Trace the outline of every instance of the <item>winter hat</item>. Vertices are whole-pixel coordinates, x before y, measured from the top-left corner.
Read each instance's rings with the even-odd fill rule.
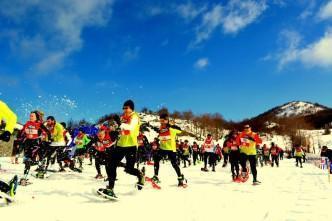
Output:
[[[160,119],[163,119],[168,120],[169,117],[167,113],[161,113],[160,115]]]
[[[128,100],[124,102],[126,103],[123,104],[123,107],[130,107],[132,111],[133,109],[134,111],[134,102],[132,100]]]
[[[66,123],[64,122],[59,123],[64,127],[62,128],[67,128]]]
[[[55,121],[55,120],[54,116],[49,116],[48,115],[47,120],[50,120]]]

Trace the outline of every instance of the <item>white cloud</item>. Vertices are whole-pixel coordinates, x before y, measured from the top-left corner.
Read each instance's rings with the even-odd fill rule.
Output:
[[[141,48],[138,46],[136,46],[136,47],[128,49],[125,51],[123,57],[125,61],[131,61],[136,60],[139,56],[139,52],[140,54]]]
[[[260,58],[260,61],[269,61],[274,59],[274,55],[270,53],[264,56],[265,57]]]
[[[195,46],[206,40],[210,38],[211,34],[216,30],[220,29],[226,34],[235,34],[242,30],[250,24],[256,21],[259,17],[267,8],[266,0],[261,0],[257,1],[251,0],[230,0],[225,6],[219,4],[215,5],[209,10],[204,13],[203,12],[201,24],[197,27],[196,32],[196,37],[195,41],[190,46]]]
[[[206,11],[207,7],[204,3],[204,5],[198,5],[194,4],[190,1],[186,2],[188,3],[176,4],[161,4],[145,6],[144,11],[144,15],[150,17],[152,17],[162,15],[171,15],[169,16],[177,15],[181,17],[187,21],[190,21],[194,19],[200,15],[205,11]]]
[[[190,45],[190,49],[197,46],[210,38],[214,31],[221,30],[226,34],[235,34],[257,20],[262,13],[267,9],[267,0],[230,0],[225,3],[221,3],[212,5],[206,4],[199,4],[189,1],[183,4],[175,5],[169,7],[163,6],[165,7],[158,6],[148,7],[146,11],[149,16],[153,16],[163,14],[173,15],[176,14],[187,22],[190,22],[196,19],[200,19],[200,23],[195,28],[196,35],[195,38]],[[271,4],[283,5],[285,4],[283,0],[273,0]]]
[[[202,19],[201,25],[197,28],[196,37],[194,44],[195,45],[196,45],[209,38],[213,31],[217,28],[222,24],[222,15],[223,9],[221,5],[216,5],[209,11],[205,13]]]
[[[42,74],[44,75],[50,73],[48,72],[57,69],[62,68],[64,60],[71,52],[71,49],[68,53],[61,51],[56,51],[47,53],[47,56],[39,61],[34,67],[34,71],[41,75]]]
[[[332,17],[332,0],[331,0],[328,2],[320,8],[320,9],[317,16],[318,16],[319,19],[324,20],[331,19]]]
[[[284,47],[286,48],[282,49],[282,52],[277,55],[277,60],[279,60],[279,68],[280,70],[288,63],[294,60],[296,56],[296,51],[302,39],[302,36],[297,32],[289,30],[284,30],[280,33],[280,37],[279,42],[286,46]]]
[[[225,33],[236,33],[247,26],[255,21],[267,8],[266,2],[264,0],[260,1],[252,1],[232,0],[227,7],[227,14],[223,22],[223,28]]]
[[[299,40],[295,38],[291,42],[288,49],[277,55],[277,59],[279,60],[279,68],[283,68],[286,65],[293,62],[299,62],[308,67],[332,68],[332,30],[328,30],[321,38],[316,41],[301,48],[299,46]]]
[[[189,2],[185,4],[181,4],[175,7],[175,11],[183,18],[188,21],[190,21],[194,19],[205,11],[206,11],[207,7],[208,6],[204,5],[196,7],[192,2]]]
[[[298,55],[299,59],[305,64],[309,65],[310,66],[315,66],[327,68],[328,67],[332,67],[332,31],[330,31],[325,34],[322,38],[315,42],[300,50],[299,49]]]
[[[288,0],[272,0],[271,2],[276,5],[281,7],[285,7],[287,5],[286,1]]]
[[[146,11],[149,17],[150,16],[157,16],[165,13],[166,11],[165,9],[160,6],[151,6],[147,8]]]
[[[198,59],[195,63],[194,67],[201,70],[205,69],[209,64],[209,59],[207,58],[201,58],[199,59]]]
[[[315,13],[316,7],[317,3],[316,5],[316,0],[307,0],[307,4],[305,5],[307,5],[304,11],[299,15],[299,19],[305,20],[306,19],[314,15]]]
[[[55,0],[51,3],[47,1],[39,0],[23,1],[25,0],[13,0],[11,1],[0,1],[0,17],[3,16],[12,22],[14,29],[19,33],[16,39],[9,39],[15,43],[11,43],[17,46],[19,51],[25,55],[31,54],[34,64],[31,70],[40,74],[45,74],[64,65],[65,59],[73,53],[80,50],[83,46],[82,32],[85,28],[93,26],[103,26],[107,23],[111,15],[111,7],[113,0],[70,0]],[[28,29],[33,25],[34,29]]]

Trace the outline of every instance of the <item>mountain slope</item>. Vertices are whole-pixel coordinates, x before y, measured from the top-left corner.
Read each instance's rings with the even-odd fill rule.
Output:
[[[319,104],[315,104],[308,102],[298,101],[294,101],[296,102],[290,102],[280,107],[276,110],[277,112],[276,116],[280,117],[284,117],[305,116],[315,114],[320,111],[326,110],[330,108],[328,108]]]
[[[306,126],[302,129],[307,129],[314,128],[319,129],[332,122],[332,109],[321,104],[301,101],[294,101],[276,107],[269,110],[257,116],[240,123],[250,123],[256,126],[256,128],[262,129],[263,128],[272,128],[275,126],[281,126],[285,123],[289,122],[293,120],[300,122]]]
[[[302,101],[293,101],[276,107],[271,109],[256,117],[272,116],[281,118],[288,117],[299,117],[311,115],[315,114],[321,111],[330,110],[332,110],[330,108],[317,103],[306,102]]]

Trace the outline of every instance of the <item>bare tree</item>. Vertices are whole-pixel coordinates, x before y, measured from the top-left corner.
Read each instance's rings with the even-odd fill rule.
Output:
[[[175,110],[175,111],[169,116],[175,120],[176,119],[181,119],[182,117],[182,116],[181,112]]]

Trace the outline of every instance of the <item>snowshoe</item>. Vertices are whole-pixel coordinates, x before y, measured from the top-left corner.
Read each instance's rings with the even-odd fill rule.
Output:
[[[97,194],[98,194],[103,197],[110,200],[117,200],[118,198],[115,194],[113,190],[111,189],[107,189],[101,188],[97,190]]]
[[[61,172],[62,173],[67,171],[63,168],[62,168],[58,170],[60,171],[58,172]]]
[[[261,182],[257,180],[255,180],[254,182],[253,180],[253,185],[257,185],[261,184]]]
[[[50,176],[45,173],[46,172],[41,171],[39,172],[35,175],[36,178],[41,179],[45,179],[49,177]]]
[[[206,168],[201,168],[201,171],[206,172],[210,171]]]
[[[234,182],[239,183],[243,182],[242,181],[241,177],[240,177],[238,174],[235,178]]]
[[[145,176],[145,180],[146,182],[150,182],[153,188],[156,189],[161,189],[161,188],[154,180],[154,178],[150,178]]]
[[[232,175],[232,178],[233,182],[241,182],[241,180],[239,176],[237,175]]]
[[[9,195],[10,197],[14,197],[16,195],[16,191],[18,183],[18,178],[16,174],[9,183],[10,190],[9,191]]]
[[[136,185],[136,186],[138,190],[142,190],[144,186],[145,182],[145,177],[143,172],[141,172],[139,178],[138,177],[139,180]]]
[[[19,185],[24,186],[26,186],[32,184],[28,179],[23,178],[21,179],[20,180]]]
[[[72,167],[70,167],[71,170],[75,172],[82,173],[82,170],[78,168]]]
[[[241,172],[241,180],[243,183],[247,181],[249,179],[249,175],[250,171],[249,167],[246,168],[247,172]]]
[[[9,195],[5,193],[0,191],[0,199],[3,199],[7,205],[13,202],[14,202],[14,198]]]
[[[158,177],[157,176],[153,176],[152,179],[155,183],[161,183]]]
[[[104,178],[102,174],[97,174],[95,177],[95,179],[103,179]]]
[[[184,177],[184,175],[180,175],[182,176],[178,177],[178,187],[181,187],[186,188],[187,186],[187,181]]]

